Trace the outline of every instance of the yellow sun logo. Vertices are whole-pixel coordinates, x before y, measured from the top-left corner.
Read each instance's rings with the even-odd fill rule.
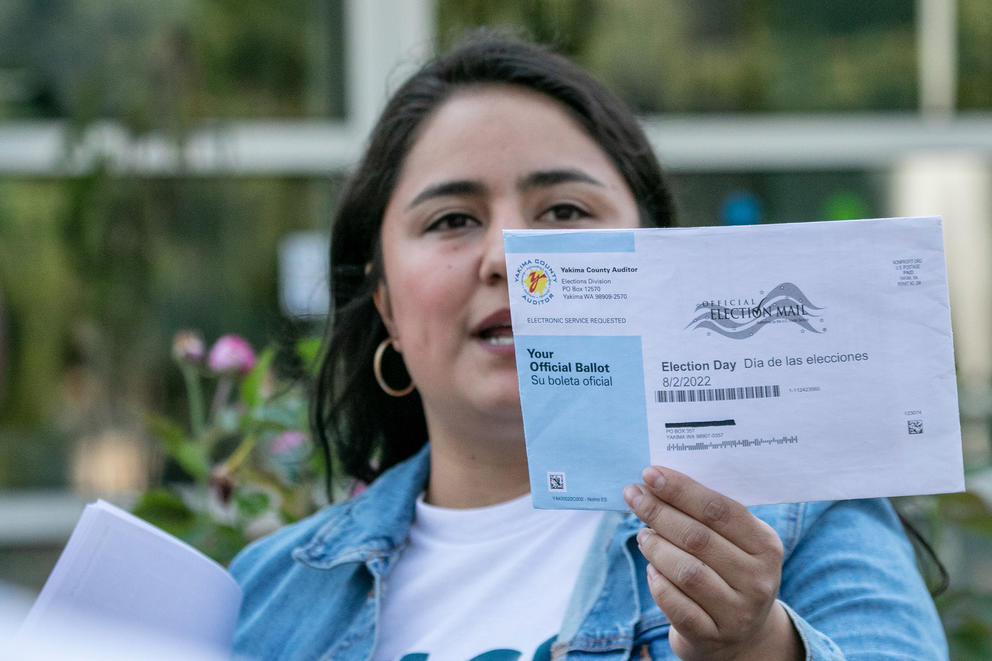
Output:
[[[515,286],[519,286],[522,290],[522,300],[533,305],[542,305],[553,300],[555,296],[555,286],[557,282],[557,276],[553,267],[542,259],[536,258],[523,261],[514,271],[513,279]]]
[[[540,297],[544,295],[549,283],[548,277],[544,269],[539,267],[533,267],[527,273],[522,282],[523,285],[528,294],[534,295]]]

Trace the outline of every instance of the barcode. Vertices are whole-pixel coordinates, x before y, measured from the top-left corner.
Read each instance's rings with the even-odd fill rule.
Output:
[[[667,444],[666,450],[670,452],[677,451],[693,451],[719,449],[760,447],[773,444],[777,445],[794,444],[798,443],[798,435],[775,437],[768,439],[761,438],[749,439],[739,439],[716,442],[674,443]]]
[[[780,397],[780,385],[765,385],[725,388],[718,388],[683,390],[660,390],[655,392],[655,402],[662,403],[703,402],[716,401],[754,399]]]
[[[548,488],[549,491],[555,491],[566,492],[567,490],[565,479],[565,472],[547,472]]]

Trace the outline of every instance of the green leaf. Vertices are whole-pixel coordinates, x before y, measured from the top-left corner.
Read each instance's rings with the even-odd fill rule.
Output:
[[[992,659],[992,595],[971,590],[957,589],[941,595],[937,600],[938,606],[951,650],[951,658],[963,661]]]
[[[196,524],[183,539],[188,543],[219,563],[226,566],[243,547],[247,545],[247,538],[241,530],[228,525],[218,523],[205,515],[197,517]]]
[[[305,407],[296,402],[284,401],[259,407],[253,413],[253,418],[258,423],[278,429],[297,429],[306,427]]]
[[[301,360],[307,373],[315,377],[319,369],[319,359],[322,341],[319,337],[301,339],[296,345],[297,353]]]
[[[963,528],[988,535],[992,535],[992,512],[983,499],[971,492],[962,492],[960,493],[944,494],[937,496],[938,509],[942,521]]]
[[[193,527],[196,517],[194,513],[177,494],[165,489],[152,489],[143,494],[132,510],[133,514],[146,521],[177,537],[184,538]]]
[[[158,414],[148,414],[146,417],[146,425],[150,433],[164,442],[168,443],[180,442],[188,439],[184,430],[176,423],[169,418]]]
[[[237,493],[236,501],[239,512],[247,518],[253,518],[259,516],[269,507],[270,499],[267,493],[257,492]]]
[[[268,373],[276,353],[274,347],[267,347],[262,353],[256,364],[240,384],[240,398],[249,408],[253,408],[259,405],[263,400],[261,392],[261,388]]]
[[[152,414],[147,417],[147,424],[149,431],[163,442],[166,453],[186,472],[195,479],[206,479],[210,474],[209,461],[206,449],[200,444],[189,439],[181,427],[166,417]]]
[[[210,474],[210,464],[206,449],[202,445],[188,441],[167,444],[168,452],[182,468],[194,479],[201,480],[207,479]]]

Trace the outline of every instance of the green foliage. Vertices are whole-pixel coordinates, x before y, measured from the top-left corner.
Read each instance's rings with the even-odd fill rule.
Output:
[[[15,72],[5,77],[0,74],[0,118],[28,116],[70,117],[81,125],[98,118],[116,118],[138,134],[156,130],[182,136],[194,118],[298,116],[343,110],[343,81],[331,82],[343,61],[342,0],[285,0],[276,4],[265,0],[168,0],[86,0],[39,2],[32,0],[6,0],[0,4],[0,73]],[[321,90],[337,98],[314,103],[307,86],[326,78]],[[12,91],[4,98],[4,81]]]
[[[204,480],[208,478],[210,473],[209,459],[206,446],[187,437],[186,432],[178,424],[163,416],[153,414],[148,416],[148,429],[152,436],[160,440],[163,444],[165,452],[190,476],[195,479]]]
[[[307,390],[303,382],[280,377],[275,365],[276,349],[269,346],[256,360],[249,347],[250,359],[243,357],[238,369],[220,365],[215,356],[218,346],[232,337],[221,338],[211,351],[211,358],[204,363],[204,346],[196,333],[187,331],[177,335],[173,352],[186,379],[190,416],[189,427],[159,413],[147,415],[147,431],[160,442],[162,453],[182,471],[181,480],[175,478],[142,494],[133,512],[185,541],[225,564],[250,540],[307,515],[325,503],[323,467],[315,458],[314,446],[307,431]],[[300,341],[298,359],[309,372],[316,357],[313,341]],[[207,414],[203,393],[212,391],[212,402]],[[233,338],[242,347],[248,346],[242,338]]]
[[[603,9],[603,3],[596,0],[545,0],[541,2],[503,2],[495,3],[488,0],[442,0],[439,4],[439,33],[442,48],[447,48],[477,26],[486,25],[502,29],[534,41],[553,45],[557,51],[572,57],[583,53],[599,25],[596,18]]]
[[[992,4],[986,0],[956,0],[958,9],[959,61],[958,71],[959,75],[958,100],[959,105],[963,110],[988,109],[992,108],[992,30]]]
[[[260,492],[254,493],[239,493],[237,496],[237,506],[239,510],[245,516],[251,518],[258,517],[270,507],[271,499],[268,494]]]
[[[956,661],[986,661],[992,657],[992,595],[961,589],[955,589],[942,596],[938,601],[950,648],[950,658]]]
[[[274,348],[270,347],[264,350],[257,363],[242,381],[240,387],[241,400],[251,411],[263,404],[265,396],[262,390],[265,378],[269,375],[276,352]]]
[[[318,359],[322,344],[320,338],[308,338],[299,341],[295,347],[302,361],[303,365],[308,367],[308,372],[311,377],[316,377],[319,364]]]
[[[935,499],[935,534],[942,534],[945,528],[979,533],[992,538],[992,511],[987,504],[979,495],[969,492],[943,494]]]
[[[154,489],[143,494],[132,510],[136,515],[193,546],[220,563],[227,564],[249,541],[242,530],[235,526],[224,524],[207,514],[191,509],[185,500],[175,493],[166,489]]]
[[[0,181],[0,291],[6,328],[0,382],[0,442],[42,434],[56,444],[46,446],[50,457],[68,454],[73,440],[113,425],[135,430],[143,425],[139,412],[152,409],[176,418],[185,410],[182,374],[169,368],[168,337],[176,327],[195,326],[216,337],[225,328],[238,328],[252,340],[312,333],[314,328],[282,321],[277,298],[277,250],[279,239],[289,231],[319,225],[310,203],[316,197],[330,197],[334,185],[329,182],[253,179],[249,180],[139,179],[98,172],[77,179]],[[32,470],[24,476],[0,469],[0,487],[32,480],[59,487],[66,482],[66,461],[48,460],[44,475]],[[12,468],[34,451],[26,447],[12,455]]]
[[[981,558],[969,553],[967,549],[976,547],[987,558],[987,548],[992,547],[992,509],[987,501],[977,493],[964,492],[897,499],[897,506],[911,520],[943,561],[952,561],[961,574],[951,571],[949,589],[937,596],[936,603],[947,634],[950,650],[950,658],[956,661],[975,661],[992,658],[992,594],[987,580],[981,585],[973,585],[975,576],[984,576],[988,571]],[[932,586],[937,582],[932,560],[924,554],[918,554],[922,572]]]
[[[717,0],[627,0],[619,3],[606,0],[490,3],[483,0],[440,0],[437,6],[442,44],[449,44],[477,25],[505,27],[555,47],[580,62],[634,107],[644,112],[883,110],[916,108],[916,73],[914,17],[911,4],[898,0],[867,3],[849,0],[839,3],[805,2],[776,3]]]
[[[178,494],[164,488],[157,488],[144,492],[133,508],[133,513],[142,518],[153,523],[167,532],[182,538],[187,536],[194,523],[195,515]]]
[[[79,292],[78,284],[73,280],[69,252],[60,239],[59,215],[65,212],[66,197],[56,185],[35,182],[20,184],[0,182],[0,298],[10,312],[9,317],[12,323],[9,353],[10,382],[18,387],[9,389],[10,422],[21,424],[36,424],[51,413],[49,394],[58,387],[58,375],[62,367],[60,356],[68,338],[67,320],[72,316]],[[61,292],[61,296],[38,297],[38,291]],[[31,337],[31,342],[14,343],[14,336]]]

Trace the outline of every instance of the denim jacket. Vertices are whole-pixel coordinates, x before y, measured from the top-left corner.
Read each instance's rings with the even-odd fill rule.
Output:
[[[429,445],[417,455],[387,471],[358,497],[323,510],[250,545],[233,561],[230,570],[245,592],[235,637],[235,652],[250,659],[368,660],[376,642],[379,595],[404,546],[413,517],[415,498],[426,486],[429,463]],[[916,568],[914,554],[891,507],[886,499],[759,506],[750,510],[779,533],[785,550],[779,597],[801,637],[808,659],[947,659],[946,639],[931,599]],[[668,643],[668,622],[651,597],[645,579],[646,561],[637,549],[635,537],[642,524],[632,514],[607,513],[579,574],[560,632],[549,650],[543,645],[537,657],[561,659],[676,659]]]

